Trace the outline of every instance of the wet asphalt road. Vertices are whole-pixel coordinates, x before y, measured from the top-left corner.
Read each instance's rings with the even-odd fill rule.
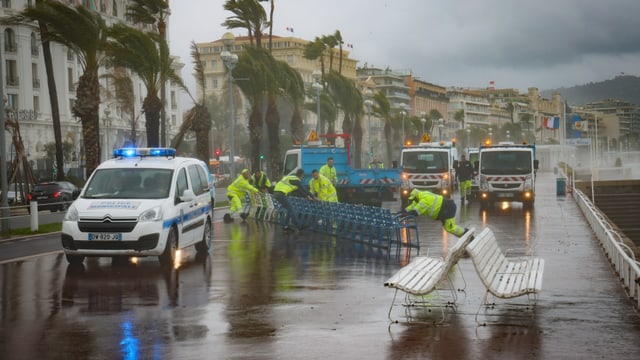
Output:
[[[311,233],[283,235],[278,227],[253,221],[228,225],[215,223],[216,240],[212,254],[204,259],[196,258],[194,249],[184,250],[177,270],[162,271],[154,258],[143,259],[137,264],[107,259],[88,259],[82,269],[68,267],[62,254],[52,254],[0,265],[0,358],[12,359],[441,359],[640,359],[640,319],[571,197],[556,197],[554,176],[543,172],[538,178],[536,207],[529,213],[517,205],[480,212],[476,203],[458,209],[459,222],[468,227],[492,227],[502,248],[522,248],[546,260],[543,288],[534,317],[499,306],[480,317],[490,325],[478,327],[474,317],[484,291],[468,257],[458,264],[468,286],[460,295],[456,313],[447,308],[445,325],[392,323],[386,318],[394,291],[383,287],[383,282],[410,259],[406,251],[388,261],[386,252],[355,243]],[[421,255],[441,255],[456,239],[443,232],[438,222],[420,219]],[[435,319],[434,313],[412,312],[411,319],[429,322]],[[391,316],[404,322],[407,318],[402,307],[394,307]],[[456,272],[456,284],[463,283]]]

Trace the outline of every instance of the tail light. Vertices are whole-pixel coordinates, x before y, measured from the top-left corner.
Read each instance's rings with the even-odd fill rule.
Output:
[[[55,191],[57,192],[54,192],[52,196],[54,197],[52,198],[56,198],[60,197],[61,193],[60,191]]]
[[[32,201],[33,197],[32,194],[28,194],[27,199],[28,197],[28,201]]]

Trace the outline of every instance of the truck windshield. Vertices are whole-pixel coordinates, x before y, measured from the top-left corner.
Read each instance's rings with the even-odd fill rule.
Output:
[[[438,173],[447,172],[449,169],[448,152],[442,151],[425,151],[419,152],[417,151],[403,152],[403,157],[402,162],[404,171],[408,173]]]
[[[86,190],[84,194],[84,198],[104,199],[160,199],[168,197],[170,192],[173,170],[169,169],[156,169],[148,168],[126,169],[113,168],[96,170],[95,174],[86,186]]]
[[[285,162],[283,170],[283,176],[286,176],[298,167],[298,154],[294,153],[291,154],[287,154],[285,158]]]
[[[519,175],[530,174],[532,171],[532,153],[528,151],[484,151],[480,153],[481,159],[480,164],[481,166],[480,173],[488,175]]]

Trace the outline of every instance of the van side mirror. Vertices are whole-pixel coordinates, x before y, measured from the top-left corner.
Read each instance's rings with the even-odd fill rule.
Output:
[[[537,170],[539,166],[539,160],[535,159],[533,163],[535,171],[536,170]]]
[[[185,190],[180,198],[181,201],[184,202],[192,201],[196,197],[194,192],[190,189],[186,189],[188,190]]]

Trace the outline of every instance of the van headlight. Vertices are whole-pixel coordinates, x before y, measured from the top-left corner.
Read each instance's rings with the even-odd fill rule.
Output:
[[[162,210],[160,206],[156,206],[145,211],[139,215],[138,221],[140,222],[153,221],[157,221],[162,219]]]
[[[68,208],[68,209],[63,219],[63,221],[77,222],[78,220],[78,212],[76,207],[72,205]]]
[[[524,190],[531,190],[533,187],[532,182],[532,178],[531,176],[527,176],[525,179],[524,186]]]

